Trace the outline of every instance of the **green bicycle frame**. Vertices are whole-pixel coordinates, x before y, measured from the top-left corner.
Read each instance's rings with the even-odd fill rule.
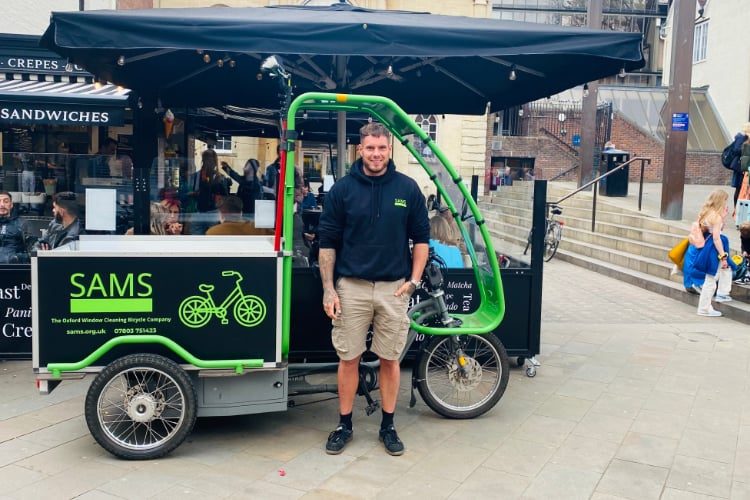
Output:
[[[421,127],[414,122],[396,103],[386,97],[345,94],[319,93],[306,93],[299,96],[291,103],[287,117],[287,130],[285,136],[287,151],[287,165],[294,165],[294,151],[296,114],[304,110],[359,112],[367,113],[386,127],[398,141],[402,143],[427,173],[451,212],[465,242],[472,264],[481,300],[479,308],[473,313],[451,315],[462,320],[462,326],[455,328],[440,328],[420,325],[412,321],[411,327],[418,332],[431,335],[482,334],[493,331],[503,319],[505,310],[504,297],[499,267],[490,236],[477,206],[456,170],[444,154]],[[427,145],[438,160],[445,168],[466,202],[474,218],[487,253],[489,271],[478,264],[476,252],[460,214],[447,191],[423,157],[405,137],[413,133]],[[282,338],[283,352],[288,352],[290,330],[293,221],[294,175],[293,168],[286,168],[284,187],[284,223],[283,230],[284,244],[282,318]]]

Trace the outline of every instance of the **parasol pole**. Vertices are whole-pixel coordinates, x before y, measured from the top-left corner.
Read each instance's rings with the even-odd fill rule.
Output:
[[[347,128],[346,119],[346,112],[337,112],[337,156],[336,179],[342,179],[346,172],[345,167],[346,167],[347,151],[346,134]],[[337,82],[339,89],[345,88],[346,82],[346,56],[336,56],[337,74]]]

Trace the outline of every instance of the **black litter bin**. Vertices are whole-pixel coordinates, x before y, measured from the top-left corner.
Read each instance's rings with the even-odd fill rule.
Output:
[[[625,197],[628,193],[629,166],[627,166],[606,177],[600,181],[600,193],[605,196],[620,197]],[[624,151],[613,149],[602,150],[601,161],[602,173],[610,172],[620,165],[630,160],[630,153]]]

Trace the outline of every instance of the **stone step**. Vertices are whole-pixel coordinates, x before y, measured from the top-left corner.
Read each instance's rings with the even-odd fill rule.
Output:
[[[616,224],[605,222],[597,221],[595,234],[599,234],[623,238],[630,240],[636,244],[644,243],[652,245],[656,245],[663,248],[665,253],[674,246],[684,239],[684,235],[680,234],[675,234]],[[561,216],[560,218],[564,223],[565,227],[585,231],[591,234],[591,221],[587,219],[567,216]]]
[[[682,274],[672,274],[672,263],[666,260],[652,259],[640,259],[646,262],[640,262],[638,256],[632,255],[633,259],[623,260],[618,256],[616,251],[612,252],[612,259],[597,259],[594,255],[601,256],[602,254],[593,252],[585,256],[577,252],[580,247],[569,236],[570,231],[564,231],[558,253],[578,258],[574,263],[593,259],[611,266],[619,267],[644,276],[649,276],[653,279],[667,281],[678,288],[684,291]],[[514,247],[510,251],[525,248],[528,235],[528,229],[497,220],[488,219],[487,228],[494,240],[498,241],[495,248],[501,253],[509,253],[504,247],[504,242]],[[733,284],[732,297],[739,302],[750,303],[750,287]],[[659,270],[659,275],[654,275],[653,267],[655,264]],[[633,266],[633,261],[639,261],[638,266]],[[643,283],[643,287],[648,289],[647,283]]]
[[[644,215],[636,215],[598,210],[596,216],[597,223],[607,223],[634,228],[639,228],[651,231],[673,234],[684,238],[689,230],[688,226],[679,226],[675,224],[668,224],[658,219]],[[483,214],[494,212],[522,214],[530,219],[532,210],[531,206],[522,206],[499,202],[495,203],[480,202],[480,209]],[[568,217],[574,217],[586,220],[590,228],[591,209],[580,209],[562,206],[563,213],[559,218],[564,220]]]
[[[661,233],[646,232],[636,229],[622,228],[618,226],[605,224],[597,224],[597,232],[592,234],[587,221],[569,219],[563,222],[563,240],[594,244],[599,246],[647,257],[657,260],[667,260],[666,255],[670,248],[679,242],[680,238],[670,235],[665,236]],[[484,216],[487,223],[501,231],[503,227],[518,228],[510,231],[516,236],[528,235],[531,225],[530,219],[520,216],[505,214],[488,213]],[[580,225],[585,227],[576,227]]]
[[[479,198],[480,202],[492,204],[521,204],[531,206],[533,197],[530,193],[516,192],[502,192],[498,191],[490,195],[486,195]],[[631,210],[613,204],[609,204],[598,197],[597,208],[597,212],[601,210],[618,213],[633,214],[638,214],[637,210]],[[561,206],[566,207],[586,209],[590,212],[592,207],[592,200],[583,198],[573,197],[564,201]],[[560,198],[548,195],[547,200],[552,201]]]
[[[698,295],[686,292],[681,284],[673,281],[656,277],[652,275],[593,258],[584,257],[560,248],[555,257],[582,267],[643,288],[691,305],[697,308],[698,300]],[[713,307],[722,312],[725,317],[745,323],[750,325],[750,303],[747,302],[750,297],[750,289],[734,285],[732,291],[733,301],[726,303],[713,303]]]

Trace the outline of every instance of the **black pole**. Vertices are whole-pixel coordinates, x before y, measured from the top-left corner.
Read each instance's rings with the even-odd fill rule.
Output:
[[[138,103],[133,107],[133,190],[134,233],[147,235],[150,231],[150,173],[152,164],[158,155],[158,136],[163,132],[160,126],[159,116],[155,113],[156,100],[154,96],[143,96],[139,97],[135,96],[134,101]]]
[[[85,9],[85,0],[79,0],[79,11],[84,11]]]

